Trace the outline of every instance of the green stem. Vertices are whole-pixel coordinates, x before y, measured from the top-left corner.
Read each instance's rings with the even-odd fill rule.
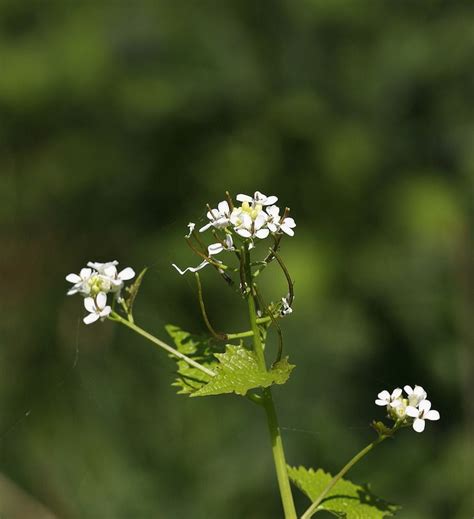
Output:
[[[110,315],[111,319],[121,323],[150,341],[157,346],[165,350],[170,354],[179,359],[184,361],[193,367],[199,370],[209,376],[214,377],[215,375],[214,371],[209,369],[190,358],[180,352],[141,328],[132,322],[125,319],[114,311]]]
[[[270,388],[263,389],[263,404],[266,414],[267,422],[272,444],[272,450],[277,477],[282,503],[284,511],[285,519],[297,519],[297,516],[292,494],[287,469],[282,439],[277,416]],[[250,289],[247,297],[250,323],[253,334],[253,341],[254,349],[259,365],[262,370],[266,371],[266,367],[263,344],[257,322],[257,317],[255,299],[256,295],[254,290],[248,250],[246,250],[245,261],[247,267],[246,272],[246,278],[247,284]]]
[[[202,291],[202,287],[199,274],[200,273],[196,272],[195,277],[197,283],[198,291],[198,298],[202,316],[207,328],[214,337],[219,340],[225,340],[229,337],[227,335],[216,331],[211,324],[208,318],[203,298]]]
[[[263,389],[264,401],[263,405],[265,410],[272,444],[272,450],[279,487],[282,502],[285,516],[285,519],[297,519],[296,511],[287,470],[287,467],[281,433],[275,408],[272,396],[271,388]]]
[[[243,332],[228,334],[226,334],[226,338],[230,340],[234,339],[238,339],[242,338],[251,337],[254,335],[254,332],[250,330],[248,331]]]
[[[324,489],[315,501],[311,505],[301,517],[301,519],[310,519],[317,511],[318,507],[329,492],[346,473],[359,461],[377,445],[390,436],[380,436],[368,445],[352,458],[333,478]]]

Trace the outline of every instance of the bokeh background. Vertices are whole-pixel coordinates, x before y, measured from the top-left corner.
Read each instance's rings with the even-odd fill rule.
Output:
[[[277,194],[297,221],[296,238],[285,240],[282,253],[295,280],[295,313],[283,323],[286,351],[297,367],[287,385],[275,391],[289,462],[335,471],[374,436],[367,424],[384,413],[372,403],[378,391],[407,383],[424,385],[443,419],[420,435],[408,430],[381,446],[349,475],[356,483],[371,482],[374,492],[404,507],[399,517],[410,519],[464,519],[472,516],[474,411],[472,395],[474,326],[473,255],[474,128],[473,107],[474,10],[471,2],[432,0],[386,2],[332,0],[95,2],[4,0],[0,1],[0,262],[1,290],[0,337],[0,518],[7,519],[277,518],[282,516],[264,419],[258,408],[238,396],[189,400],[172,389],[174,363],[141,338],[108,322],[85,327],[80,298],[66,298],[65,274],[78,271],[88,260],[118,259],[123,266],[150,267],[135,310],[138,322],[165,339],[164,324],[172,322],[194,332],[203,332],[192,280],[178,275],[169,264],[189,265],[198,262],[182,240],[188,221],[205,221],[205,204],[222,200],[224,191]],[[232,331],[246,329],[245,309],[210,269],[203,275],[209,310],[216,327]],[[278,298],[285,290],[276,270],[264,278],[267,298]]]

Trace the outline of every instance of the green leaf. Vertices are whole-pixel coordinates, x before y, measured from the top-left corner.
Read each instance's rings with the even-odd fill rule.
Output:
[[[361,486],[341,478],[329,492],[318,507],[316,512],[325,510],[340,518],[349,519],[382,519],[393,516],[401,507],[391,504],[375,496],[370,490],[368,485]],[[316,471],[302,467],[288,467],[288,473],[291,480],[313,503],[332,480],[332,475],[320,469]]]
[[[217,365],[212,368],[216,372],[216,376],[211,379],[208,384],[202,387],[190,396],[206,396],[230,393],[235,393],[239,395],[244,395],[251,389],[261,387],[268,387],[274,384],[284,384],[287,380],[294,366],[288,363],[287,357],[277,363],[268,371],[263,371],[259,367],[255,353],[241,346],[231,345],[227,345],[225,353],[215,355],[219,362]]]
[[[129,315],[133,315],[133,306],[144,276],[149,267],[145,267],[140,273],[133,283],[133,284],[126,288],[127,296],[125,299],[125,304],[128,311]]]
[[[213,370],[218,363],[214,355],[219,346],[212,343],[210,339],[191,334],[174,325],[167,325],[165,329],[172,339],[175,345],[177,350],[203,365]],[[194,368],[184,361],[170,355],[170,358],[176,361],[178,369],[178,377],[172,385],[179,388],[178,394],[191,394],[207,384],[212,378],[196,368]]]

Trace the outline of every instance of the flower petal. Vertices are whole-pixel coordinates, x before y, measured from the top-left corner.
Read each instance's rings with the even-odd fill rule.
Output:
[[[423,400],[423,401],[419,403],[418,407],[420,411],[421,412],[425,412],[425,413],[429,411],[431,407],[431,402],[428,400]]]
[[[407,406],[406,410],[406,414],[411,417],[416,418],[419,416],[420,412],[416,407],[412,406]]]
[[[265,239],[267,236],[268,238],[269,232],[270,232],[268,228],[263,228],[256,231],[255,236],[260,239]]]
[[[377,399],[376,401],[375,399],[375,404],[379,406],[387,406],[387,401],[379,399]]]
[[[104,318],[108,316],[111,312],[112,311],[111,307],[107,305],[107,306],[103,307],[105,308],[99,313],[100,317]]]
[[[420,433],[424,431],[425,427],[425,420],[418,418],[416,418],[413,424],[413,428],[416,432]]]
[[[413,389],[409,385],[406,385],[405,384],[404,389],[407,394],[407,395],[411,395],[413,393]]]
[[[424,417],[429,420],[436,421],[440,419],[440,414],[438,411],[434,410],[431,410],[427,412]]]
[[[280,227],[280,229],[288,235],[290,236],[294,236],[294,231],[284,223]]]
[[[203,232],[210,228],[211,226],[212,228],[212,222],[210,222],[199,229],[199,232]]]
[[[401,388],[398,388],[394,389],[391,395],[391,398],[394,399],[398,399],[398,397],[402,394],[402,390]]]
[[[118,276],[121,280],[126,281],[132,279],[135,275],[135,271],[130,267],[128,267],[124,269],[118,274]]]
[[[83,318],[83,322],[88,325],[89,324],[91,324],[99,319],[99,314],[95,313],[90,313],[90,314]]]
[[[276,219],[279,219],[279,211],[280,211],[279,207],[275,205],[272,205],[266,208],[266,212],[271,216]]]
[[[90,268],[82,268],[80,272],[80,276],[82,280],[87,279],[92,275],[92,269]]]
[[[74,273],[71,273],[67,275],[65,279],[69,282],[72,283],[77,283],[82,281],[82,278],[78,275]]]
[[[227,201],[220,201],[218,205],[218,209],[221,214],[228,214],[230,211]]]
[[[386,401],[390,399],[390,394],[387,390],[383,390],[377,395],[379,399],[384,400]]]
[[[267,199],[263,201],[262,200],[262,205],[268,206],[273,205],[278,201],[278,197],[274,196],[270,196],[265,198]]]
[[[224,246],[220,243],[215,243],[208,246],[208,255],[210,256],[218,254],[224,250]]]
[[[84,299],[84,306],[86,310],[92,313],[96,311],[96,307],[94,299],[92,297],[88,297]]]
[[[423,387],[416,385],[413,391],[414,394],[418,397],[422,397],[422,396],[426,398],[426,393]]]
[[[246,202],[250,203],[253,202],[253,198],[247,195],[243,194],[238,194],[236,197],[237,200],[241,202]]]
[[[237,233],[241,236],[245,238],[250,238],[251,236],[251,232],[244,228],[239,228],[241,229],[235,229]]]
[[[103,292],[99,292],[96,297],[96,305],[98,309],[103,310],[107,302],[107,297],[105,293]]]

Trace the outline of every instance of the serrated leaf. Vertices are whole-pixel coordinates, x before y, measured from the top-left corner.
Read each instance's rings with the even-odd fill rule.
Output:
[[[235,393],[239,395],[244,395],[251,389],[262,387],[268,387],[274,384],[284,384],[287,380],[294,366],[288,363],[287,357],[277,363],[268,371],[264,371],[260,369],[255,353],[241,346],[231,345],[227,345],[225,353],[214,354],[220,363],[212,367],[216,374],[207,384],[192,394],[193,397],[200,396],[206,396],[230,393]]]
[[[133,315],[133,306],[144,276],[149,267],[145,267],[140,273],[132,284],[126,288],[127,296],[125,299],[125,304],[128,310],[129,315]]]
[[[174,325],[167,325],[165,329],[172,339],[175,345],[177,350],[203,365],[213,370],[218,363],[214,353],[219,346],[215,345],[207,338],[191,334]],[[171,384],[179,388],[178,394],[191,394],[198,390],[209,382],[212,378],[201,371],[191,366],[184,361],[171,356],[170,357],[177,362],[178,372],[178,378]]]
[[[393,516],[401,508],[397,505],[391,504],[375,496],[370,490],[368,485],[361,486],[341,478],[329,492],[318,507],[317,511],[327,511],[340,518],[347,519],[382,519]],[[301,466],[297,467],[288,467],[288,473],[293,484],[297,487],[313,502],[317,499],[332,479],[332,475],[320,469],[316,471]]]

